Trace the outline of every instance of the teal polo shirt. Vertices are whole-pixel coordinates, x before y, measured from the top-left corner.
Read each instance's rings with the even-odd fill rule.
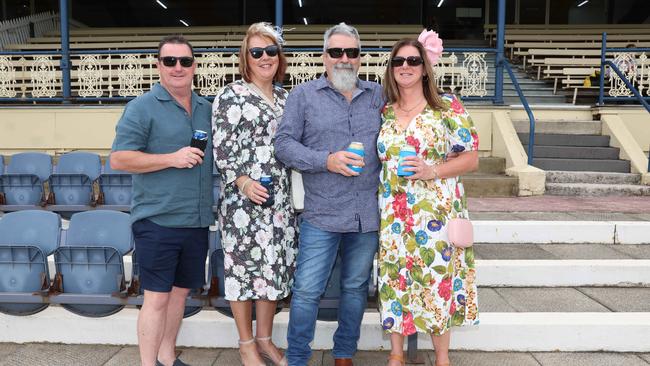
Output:
[[[209,135],[203,163],[190,169],[167,168],[159,171],[132,175],[133,191],[131,210],[131,222],[146,218],[161,226],[170,227],[207,227],[214,224],[212,186],[212,172],[213,162],[211,128],[211,104],[203,98],[192,92],[192,112],[191,117],[185,110],[158,82],[146,93],[128,103],[116,127],[116,136],[112,147],[112,151],[139,151],[150,154],[163,154],[172,153],[190,144],[193,130],[204,130]]]

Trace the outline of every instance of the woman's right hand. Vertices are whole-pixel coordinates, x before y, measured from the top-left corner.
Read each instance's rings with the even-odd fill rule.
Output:
[[[269,197],[267,189],[258,182],[247,176],[242,176],[237,179],[236,183],[240,191],[249,199],[254,203],[260,205],[266,201]]]

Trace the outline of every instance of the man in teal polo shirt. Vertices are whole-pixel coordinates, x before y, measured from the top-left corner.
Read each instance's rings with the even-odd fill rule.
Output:
[[[176,338],[184,312],[185,301],[191,288],[201,288],[205,282],[205,264],[208,247],[208,227],[215,222],[212,210],[212,168],[211,139],[208,137],[207,152],[189,146],[194,130],[210,131],[211,103],[193,92],[191,87],[196,65],[191,44],[181,36],[167,36],[159,44],[157,66],[161,82],[154,85],[150,91],[128,103],[117,125],[111,156],[111,168],[133,173],[132,226],[140,271],[141,286],[144,290],[144,301],[138,319],[138,339],[142,366],[185,366],[175,355]]]

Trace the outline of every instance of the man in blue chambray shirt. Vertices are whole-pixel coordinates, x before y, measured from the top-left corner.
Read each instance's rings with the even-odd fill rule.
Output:
[[[294,88],[287,100],[282,121],[277,132],[274,146],[276,157],[286,165],[301,172],[305,191],[304,210],[301,216],[299,251],[290,311],[287,356],[290,366],[306,366],[311,355],[310,343],[313,339],[320,297],[324,292],[339,250],[341,257],[341,296],[338,311],[338,328],[334,336],[333,354],[336,366],[353,365],[351,360],[356,350],[368,292],[368,280],[378,242],[379,213],[377,200],[380,166],[376,150],[376,142],[380,128],[381,110],[384,104],[381,85],[360,80],[357,75],[360,62],[360,41],[357,29],[342,23],[327,30],[324,37],[324,62],[327,72],[318,79],[304,83]],[[364,157],[346,151],[351,142],[362,142],[364,147]],[[349,165],[363,167],[360,174],[351,169]]]
[[[157,66],[160,76],[160,84],[155,84],[150,91],[128,103],[117,126],[111,156],[111,168],[133,173],[133,195],[131,211],[132,227],[140,270],[140,283],[144,291],[144,302],[138,317],[138,341],[142,366],[181,366],[186,365],[175,356],[175,344],[185,307],[185,300],[190,290],[202,287],[205,282],[205,264],[208,247],[208,227],[215,222],[212,210],[212,154],[189,146],[194,130],[211,131],[211,103],[193,92],[191,86],[196,65],[191,44],[181,36],[168,36],[160,42]],[[212,150],[211,139],[207,139],[207,150]]]

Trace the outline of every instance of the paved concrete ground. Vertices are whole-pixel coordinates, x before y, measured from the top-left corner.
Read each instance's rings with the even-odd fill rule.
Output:
[[[563,260],[586,259],[600,259],[604,260],[621,259],[650,259],[650,245],[644,244],[637,245],[603,244],[487,244],[483,243],[474,245],[475,255],[477,259],[495,260]]]
[[[139,364],[137,348],[132,346],[125,347],[117,346],[86,345],[34,344],[12,344],[0,343],[0,366],[122,366]],[[650,354],[616,353],[536,353],[453,351],[451,357],[453,366],[555,366],[563,365],[584,366],[646,366],[650,365]],[[218,349],[190,348],[181,350],[180,359],[194,366],[234,366],[241,365],[237,351],[232,349]],[[372,352],[364,351],[358,353],[354,361],[357,366],[381,366],[386,364],[387,352]],[[315,351],[309,366],[330,366],[334,364],[329,351]],[[433,366],[435,359],[434,352],[420,352],[426,366]]]
[[[650,304],[647,300],[650,296],[650,288],[640,287],[559,287],[530,287],[518,288],[506,287],[502,288],[496,287],[478,287],[479,308],[481,312],[650,312]]]
[[[473,210],[470,204],[470,218],[474,220],[531,221],[650,221],[650,213],[622,212],[592,212],[570,211],[560,212],[562,211],[514,211],[510,212],[502,211],[491,211]],[[544,209],[544,207],[535,207],[535,209]],[[499,206],[493,209],[499,209]]]
[[[586,213],[601,212],[605,213],[610,212],[629,213],[650,214],[650,197],[618,197],[614,196],[600,197],[558,196],[543,196],[521,197],[487,198],[468,198],[469,213],[480,212],[580,212]],[[646,216],[645,220],[650,220],[650,216]]]

